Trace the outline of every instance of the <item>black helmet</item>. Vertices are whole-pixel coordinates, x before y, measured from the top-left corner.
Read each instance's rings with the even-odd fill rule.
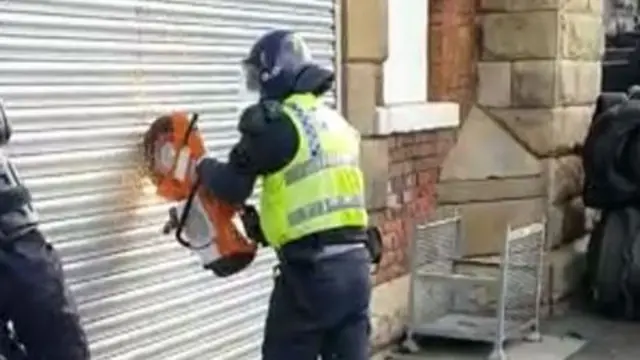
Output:
[[[308,47],[302,38],[294,32],[286,30],[273,30],[260,37],[252,47],[248,55],[243,61],[243,67],[247,89],[251,91],[258,91],[262,99],[277,99],[287,94],[295,83],[296,78],[304,67],[313,61]]]

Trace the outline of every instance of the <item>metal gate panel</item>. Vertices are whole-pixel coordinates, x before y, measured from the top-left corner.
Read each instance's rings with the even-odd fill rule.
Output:
[[[202,113],[200,125],[212,155],[224,159],[230,147],[237,140],[236,123],[239,110],[239,61],[256,37],[270,28],[286,27],[299,31],[309,43],[314,56],[325,66],[333,68],[335,53],[333,0],[1,0],[0,5],[0,92],[15,130],[9,150],[27,184],[32,190],[45,232],[63,256],[65,270],[91,342],[94,360],[121,360],[186,359],[237,360],[258,358],[264,317],[271,285],[271,272],[275,259],[271,252],[262,253],[250,270],[222,282],[199,268],[197,261],[160,231],[167,212],[167,205],[155,197],[136,177],[135,148],[150,121],[162,112],[180,109]]]

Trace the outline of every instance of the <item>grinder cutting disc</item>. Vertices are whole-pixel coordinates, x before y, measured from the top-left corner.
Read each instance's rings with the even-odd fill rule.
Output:
[[[156,187],[158,195],[170,201],[179,201],[187,198],[195,182],[195,164],[206,152],[204,141],[195,124],[195,119],[189,119],[188,113],[180,112],[175,112],[168,115],[162,116],[155,120],[144,135],[143,146],[143,155],[147,172],[151,180]]]

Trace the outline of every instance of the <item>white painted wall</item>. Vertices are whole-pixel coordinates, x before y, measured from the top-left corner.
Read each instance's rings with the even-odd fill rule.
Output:
[[[389,52],[388,57],[383,66],[384,81],[383,86],[383,97],[385,106],[378,108],[378,132],[382,134],[425,130],[446,127],[454,127],[459,125],[459,104],[447,102],[428,102],[428,4],[428,0],[389,0],[388,5],[388,32]]]
[[[385,104],[390,105],[406,104],[423,102],[427,101],[427,53],[428,49],[427,26],[428,0],[389,0],[388,5],[388,25],[389,53],[388,58],[383,67],[384,75],[384,96]]]

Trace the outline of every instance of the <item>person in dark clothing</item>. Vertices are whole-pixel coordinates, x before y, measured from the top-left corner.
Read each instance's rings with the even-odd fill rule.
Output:
[[[39,230],[36,212],[32,206],[29,192],[22,182],[12,163],[3,150],[10,140],[12,129],[0,102],[0,298],[0,359],[15,360],[89,360],[90,356],[85,334],[81,326],[71,297],[66,288],[59,256]]]
[[[247,89],[259,92],[259,101],[244,110],[239,122],[240,140],[232,149],[227,162],[205,157],[196,168],[202,182],[219,198],[233,204],[244,205],[260,178],[262,186],[260,209],[260,238],[278,253],[279,262],[269,308],[262,351],[262,360],[314,360],[318,358],[338,360],[364,360],[369,358],[370,255],[366,248],[368,217],[365,209],[362,173],[358,166],[359,134],[338,113],[322,104],[321,98],[334,84],[334,74],[312,62],[307,46],[296,33],[278,30],[267,33],[258,40],[243,63]]]

